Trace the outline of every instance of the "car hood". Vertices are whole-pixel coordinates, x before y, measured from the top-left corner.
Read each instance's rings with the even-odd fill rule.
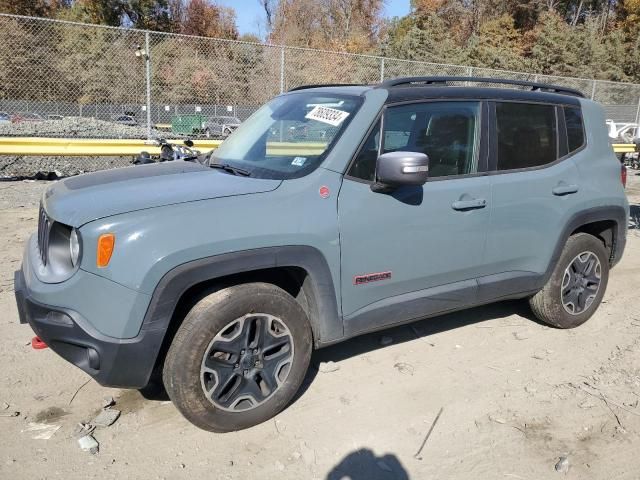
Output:
[[[43,206],[52,219],[74,227],[78,227],[93,220],[132,211],[194,201],[273,191],[281,184],[281,180],[267,180],[236,176],[220,170],[215,170],[195,162],[175,161],[114,169],[73,177],[57,182],[46,190],[43,196]]]

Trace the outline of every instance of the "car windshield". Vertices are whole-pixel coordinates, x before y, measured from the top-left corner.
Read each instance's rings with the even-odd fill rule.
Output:
[[[225,165],[247,171],[251,177],[277,179],[299,178],[313,171],[324,159],[355,114],[363,101],[359,96],[308,92],[300,92],[277,97],[262,107],[236,129],[232,135],[212,154],[211,163]]]

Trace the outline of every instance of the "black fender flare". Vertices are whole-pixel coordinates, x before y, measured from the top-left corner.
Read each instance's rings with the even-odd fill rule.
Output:
[[[614,229],[612,242],[612,256],[610,260],[610,265],[613,266],[621,259],[626,244],[627,216],[624,207],[620,206],[605,206],[601,207],[596,207],[578,212],[572,216],[566,224],[557,242],[550,262],[540,287],[541,289],[551,276],[559,259],[565,245],[572,233],[581,227],[588,224],[600,221],[614,221],[617,228]]]
[[[343,322],[339,313],[335,289],[329,266],[323,254],[317,248],[306,246],[280,246],[254,249],[222,254],[191,261],[175,267],[164,275],[154,290],[149,306],[143,320],[140,333],[150,332],[167,331],[177,304],[184,293],[194,285],[230,275],[277,267],[298,267],[304,269],[308,275],[309,283],[305,282],[305,288],[311,288],[316,315],[310,315],[316,345],[335,342],[344,336]]]

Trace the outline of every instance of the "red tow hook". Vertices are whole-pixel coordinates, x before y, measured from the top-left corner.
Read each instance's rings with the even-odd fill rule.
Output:
[[[31,341],[31,344],[32,348],[37,350],[44,349],[48,348],[48,347],[44,341],[37,336],[34,336]]]

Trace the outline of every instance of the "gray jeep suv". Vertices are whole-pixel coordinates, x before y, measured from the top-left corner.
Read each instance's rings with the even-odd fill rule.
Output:
[[[15,273],[15,290],[20,316],[51,349],[107,386],[142,388],[159,372],[171,399],[186,418],[202,429],[221,432],[246,428],[274,416],[290,402],[303,381],[313,349],[379,329],[503,299],[528,299],[537,318],[559,328],[573,328],[589,319],[603,299],[610,270],[622,257],[629,214],[618,163],[608,140],[603,109],[574,90],[548,85],[481,78],[429,77],[390,80],[374,86],[326,86],[297,88],[268,102],[239,127],[216,151],[195,161],[179,161],[117,169],[70,178],[53,184],[43,195],[38,230],[27,243],[21,270]],[[292,128],[325,132],[310,141],[307,136],[287,137]],[[485,82],[508,84],[509,88],[486,87]]]

